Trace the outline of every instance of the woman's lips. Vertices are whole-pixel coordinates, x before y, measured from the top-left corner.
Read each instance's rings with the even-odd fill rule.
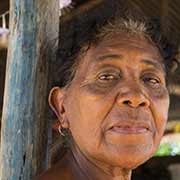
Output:
[[[146,133],[148,130],[148,128],[141,126],[115,126],[110,129],[110,130],[116,133],[125,134],[135,134]]]

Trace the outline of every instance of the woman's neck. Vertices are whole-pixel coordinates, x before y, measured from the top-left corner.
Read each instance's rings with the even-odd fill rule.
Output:
[[[131,178],[131,170],[124,169],[117,167],[112,167],[108,166],[108,167],[103,164],[91,159],[86,157],[75,144],[72,144],[71,148],[71,152],[72,152],[68,159],[69,159],[70,165],[71,167],[69,168],[73,169],[73,172],[75,179],[80,180],[80,179],[95,180],[130,180]],[[75,163],[70,163],[73,162]]]

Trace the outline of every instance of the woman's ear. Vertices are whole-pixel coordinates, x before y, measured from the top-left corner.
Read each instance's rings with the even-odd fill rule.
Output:
[[[64,100],[64,90],[58,87],[55,87],[51,89],[48,100],[49,102],[49,104],[52,109],[58,118],[62,126],[62,127],[67,128],[66,125],[67,127],[67,122],[64,121],[66,121],[65,114],[65,110],[63,102]]]

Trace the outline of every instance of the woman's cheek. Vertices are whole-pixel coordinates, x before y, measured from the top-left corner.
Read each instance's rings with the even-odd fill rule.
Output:
[[[163,88],[157,93],[158,92],[154,92],[150,93],[151,105],[151,110],[154,117],[156,130],[156,136],[158,136],[158,139],[161,138],[164,132],[166,125],[168,117],[169,101],[169,96],[168,92],[166,88]]]

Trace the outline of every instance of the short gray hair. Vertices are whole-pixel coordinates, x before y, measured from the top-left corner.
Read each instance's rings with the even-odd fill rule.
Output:
[[[145,35],[147,30],[145,22],[136,21],[130,18],[129,19],[125,19],[121,18],[122,19],[118,19],[112,22],[108,22],[108,24],[103,27],[102,28],[97,36],[102,37],[112,33],[114,34],[119,33],[125,33],[134,35],[138,35],[143,36]]]

